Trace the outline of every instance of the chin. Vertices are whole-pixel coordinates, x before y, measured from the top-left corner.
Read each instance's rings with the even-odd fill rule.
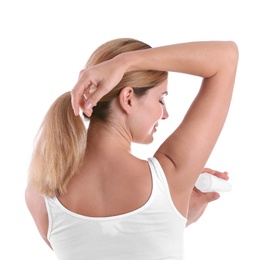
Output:
[[[146,144],[151,144],[154,140],[154,138],[153,137],[149,137],[143,140],[135,140],[134,143],[148,145]]]
[[[143,144],[151,144],[154,140],[153,136],[149,136],[149,137],[145,139],[142,143]]]
[[[144,145],[151,144],[154,140],[154,133],[149,133],[144,136],[138,136],[138,138],[136,138],[132,141],[135,143],[140,144],[146,144]]]

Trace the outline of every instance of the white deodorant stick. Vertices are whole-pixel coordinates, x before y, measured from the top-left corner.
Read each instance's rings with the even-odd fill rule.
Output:
[[[202,192],[211,192],[215,191],[216,192],[227,192],[232,190],[232,188],[231,184],[227,181],[214,175],[207,173],[201,173],[198,178],[195,184],[196,188],[200,190]]]

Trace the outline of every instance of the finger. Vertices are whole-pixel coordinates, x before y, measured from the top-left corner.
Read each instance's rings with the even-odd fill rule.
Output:
[[[82,106],[82,99],[83,97],[86,102],[91,103],[88,101],[89,97],[97,88],[93,83],[89,82],[84,76],[80,77],[78,81],[74,87],[71,92],[71,98],[72,106],[74,110],[75,115],[78,115],[79,113],[80,107],[84,109],[84,108],[88,110],[88,115],[90,112],[90,108],[92,108],[92,106],[90,106],[90,104],[86,106],[83,104]],[[80,105],[81,103],[81,107]]]
[[[84,93],[81,98],[80,107],[80,108],[84,114],[88,116],[89,117],[91,116],[93,111],[92,108],[93,108],[91,103],[88,99],[89,95],[88,90],[87,93]]]
[[[81,107],[82,110],[86,115],[90,117],[93,111],[93,102],[91,98],[90,98],[93,93],[97,90],[97,88],[94,84],[90,84],[84,91],[83,95],[83,99]]]
[[[209,203],[218,199],[219,197],[220,199],[220,194],[216,192],[207,192],[209,193],[204,193],[204,196],[203,194],[202,199],[204,199],[206,203]]]
[[[88,100],[87,100],[81,108],[82,111],[89,117],[92,115],[93,109],[92,103]]]
[[[92,85],[92,89],[89,90],[93,93],[91,94],[90,95],[88,99],[88,103],[89,101],[91,103],[93,107],[97,105],[97,104],[101,99],[103,97],[111,90],[105,86],[101,83],[98,84],[100,85],[93,87]]]
[[[222,179],[227,180],[229,179],[228,172],[225,172],[215,171],[214,175]]]
[[[205,168],[202,170],[202,174],[203,172],[211,174],[223,179],[227,180],[229,179],[228,172],[223,172],[215,170],[209,168]]]
[[[88,100],[91,94],[92,95],[97,89],[97,88],[92,82],[84,91],[83,96],[85,100]]]
[[[82,109],[83,113],[89,117],[91,117],[92,113],[93,113],[93,109],[90,107],[87,108],[87,109],[84,107],[80,108]]]
[[[210,174],[213,174],[214,175],[217,171],[210,168],[203,168],[202,172],[206,172]]]
[[[82,97],[81,96],[77,91],[76,93],[73,89],[71,92],[71,101],[74,112],[74,113],[77,117],[79,114],[80,101]]]
[[[77,83],[71,91],[71,101],[74,112],[76,116],[79,115],[80,105],[81,98],[80,85],[82,85],[81,81],[80,80],[82,75],[85,70],[84,68],[83,70],[81,70],[79,74]]]

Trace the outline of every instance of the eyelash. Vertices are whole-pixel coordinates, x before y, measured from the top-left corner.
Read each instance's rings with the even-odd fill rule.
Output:
[[[159,100],[159,103],[163,105],[164,105],[166,104],[162,101],[164,100]]]

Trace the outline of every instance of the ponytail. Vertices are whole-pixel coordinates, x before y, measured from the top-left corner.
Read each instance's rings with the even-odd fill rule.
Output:
[[[49,197],[64,194],[67,190],[67,185],[69,181],[78,169],[82,162],[85,151],[86,143],[86,129],[81,117],[79,116],[75,116],[72,108],[70,92],[66,92],[58,98],[56,100],[52,105],[45,116],[35,140],[35,145],[29,169],[29,185],[37,191],[44,195]]]

